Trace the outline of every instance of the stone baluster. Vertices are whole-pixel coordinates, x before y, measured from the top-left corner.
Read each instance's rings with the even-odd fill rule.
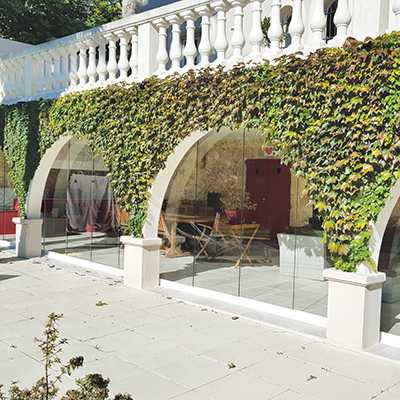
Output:
[[[314,0],[313,5],[313,13],[311,19],[310,27],[312,32],[312,48],[317,49],[325,45],[324,40],[324,35],[326,27],[326,16],[324,12],[324,0]]]
[[[270,49],[269,53],[273,56],[279,54],[280,50],[283,31],[281,24],[281,15],[280,17],[281,9],[281,0],[271,0],[271,20],[270,27],[268,31],[268,36],[270,40]]]
[[[45,60],[43,54],[44,53],[39,53],[35,56],[36,62],[37,77],[36,86],[36,91],[40,93],[44,91],[45,83]]]
[[[195,13],[190,10],[183,12],[179,15],[186,21],[186,44],[183,51],[183,55],[186,60],[186,68],[189,69],[194,67],[195,62],[195,58],[197,54],[197,50],[195,42]]]
[[[251,4],[251,29],[249,39],[251,46],[251,58],[259,58],[261,55],[261,47],[263,42],[264,36],[262,30],[261,21],[262,9],[261,5],[261,1],[257,0],[253,0]]]
[[[182,53],[181,34],[180,26],[183,20],[177,15],[167,16],[166,20],[172,25],[172,35],[170,51],[169,55],[171,60],[171,72],[179,70],[182,57]]]
[[[231,43],[233,51],[232,57],[234,61],[239,61],[242,57],[242,51],[245,41],[243,30],[243,10],[244,0],[229,0],[233,8],[234,12],[233,34],[231,38]]]
[[[62,49],[58,49],[55,51],[53,51],[53,89],[56,90],[61,88],[62,81],[61,68]]]
[[[98,37],[97,41],[99,50],[98,51],[97,73],[98,77],[98,81],[101,85],[102,84],[107,80],[107,72],[106,51],[106,42],[103,37]]]
[[[116,43],[117,37],[112,33],[107,33],[104,37],[108,40],[109,52],[109,57],[107,65],[107,69],[110,82],[117,80],[118,67],[116,51]]]
[[[87,48],[85,44],[81,43],[77,46],[79,46],[79,66],[78,70],[79,86],[82,86],[86,85],[88,79],[87,68]]]
[[[64,47],[62,50],[62,54],[60,60],[60,75],[61,73],[60,85],[61,89],[65,90],[69,85],[69,56],[68,52]]]
[[[19,58],[15,60],[14,78],[15,86],[15,95],[18,99],[19,98],[23,96],[23,86],[24,82],[23,75],[23,58]]]
[[[133,26],[126,29],[129,34],[131,37],[131,54],[129,60],[129,64],[131,71],[130,78],[128,79],[132,81],[138,77],[138,30],[137,26]]]
[[[166,70],[166,66],[168,62],[169,58],[167,50],[167,30],[168,24],[164,18],[159,18],[161,19],[156,19],[153,23],[158,30],[158,49],[156,57],[158,64],[158,69],[157,74],[163,74]]]
[[[97,44],[94,40],[90,39],[86,41],[86,45],[89,49],[88,54],[89,52],[89,57],[87,69],[87,73],[89,85],[93,85],[96,83],[97,77],[96,52]]]
[[[119,71],[119,79],[122,80],[126,80],[128,76],[129,69],[130,69],[128,57],[128,49],[129,37],[126,31],[124,30],[120,30],[115,32],[116,36],[119,38],[120,42],[120,52],[118,65]]]
[[[201,38],[198,49],[200,56],[200,61],[199,65],[202,66],[209,64],[209,58],[212,50],[210,38],[210,17],[211,11],[209,7],[205,5],[197,8],[195,10],[201,17]]]
[[[351,17],[348,0],[339,0],[337,9],[333,21],[337,28],[337,34],[334,40],[335,44],[341,46],[346,41],[348,34],[348,28],[351,21]]]
[[[78,70],[78,48],[76,45],[72,45],[69,54],[69,76],[70,88],[73,90],[77,87],[79,83]]]
[[[49,52],[45,51],[42,56],[43,58],[43,75],[42,88],[43,92],[47,92],[47,91],[51,90],[51,56]]]
[[[291,44],[289,47],[289,51],[294,52],[301,51],[303,47],[302,39],[305,29],[302,10],[303,10],[303,0],[293,0],[292,16],[291,21],[289,27],[289,32],[291,36]]]
[[[217,13],[216,39],[214,45],[217,54],[216,63],[223,63],[225,60],[225,55],[228,45],[226,34],[226,18],[227,4],[222,0],[219,0],[211,2],[211,6]]]
[[[395,30],[399,30],[400,28],[400,0],[392,0],[392,8],[393,12],[395,15]]]

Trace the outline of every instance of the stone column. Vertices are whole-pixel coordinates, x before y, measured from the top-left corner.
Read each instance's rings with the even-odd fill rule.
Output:
[[[19,257],[29,258],[32,257],[37,257],[41,256],[41,249],[42,227],[42,219],[31,219],[13,218],[13,222],[16,226],[16,256]]]
[[[380,324],[381,306],[382,288],[386,278],[385,273],[372,273],[361,269],[355,273],[345,272],[333,269],[328,269],[323,272],[323,276],[328,280],[329,287],[328,298],[328,308],[327,339],[332,343],[348,347],[361,349],[370,347],[378,343],[380,339]]]
[[[124,284],[129,287],[140,289],[151,289],[159,286],[160,262],[160,253],[161,239],[158,238],[146,239],[135,238],[130,236],[122,236],[121,241],[124,245]]]

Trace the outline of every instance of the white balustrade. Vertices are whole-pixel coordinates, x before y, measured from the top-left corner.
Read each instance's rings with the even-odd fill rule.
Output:
[[[186,68],[189,69],[194,67],[195,63],[195,58],[197,54],[197,50],[195,42],[195,15],[196,15],[193,11],[189,10],[181,13],[181,17],[186,21],[186,43],[183,51],[183,55],[186,60]]]
[[[292,16],[291,21],[289,27],[289,33],[291,37],[291,44],[289,47],[289,51],[294,52],[301,51],[303,48],[302,38],[305,30],[303,19],[303,0],[293,0]]]
[[[212,48],[211,46],[210,33],[210,17],[211,11],[208,6],[202,6],[194,10],[200,15],[201,19],[201,37],[198,49],[200,56],[200,61],[199,65],[204,66],[208,64]]]
[[[223,64],[228,68],[243,59],[258,62],[265,58],[272,60],[284,53],[295,53],[306,54],[325,46],[342,46],[349,34],[349,27],[353,20],[352,33],[357,37],[356,29],[362,18],[356,14],[361,7],[348,0],[339,0],[333,21],[337,29],[337,35],[327,43],[327,20],[325,0],[290,0],[291,16],[289,24],[283,28],[283,15],[288,9],[282,10],[283,0],[186,0],[172,3],[160,8],[134,15],[97,28],[28,48],[15,55],[9,54],[0,58],[0,101],[12,103],[18,100],[45,97],[55,97],[65,92],[83,90],[119,82],[131,83],[156,73],[162,77],[167,73],[185,72],[189,69],[207,67],[212,61],[212,66]],[[393,14],[384,16],[395,28],[400,29],[400,0],[391,0],[391,8],[384,11]],[[266,17],[271,18],[268,34],[271,45],[267,46],[262,28],[262,20]],[[291,44],[283,50],[283,32],[289,32]],[[364,27],[362,35],[367,34],[369,28]],[[263,9],[269,11],[265,15]]]

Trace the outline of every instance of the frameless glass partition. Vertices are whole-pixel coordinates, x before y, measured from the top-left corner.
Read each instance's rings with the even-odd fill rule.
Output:
[[[161,278],[233,295],[240,296],[326,316],[327,298],[327,284],[322,275],[323,269],[330,265],[326,248],[322,241],[322,229],[317,217],[305,194],[305,182],[291,173],[290,168],[282,164],[271,148],[264,146],[262,135],[251,131],[222,131],[218,133],[209,134],[190,150],[177,169],[164,199],[158,234],[163,240]]]
[[[0,152],[0,239],[12,242],[15,241],[15,225],[12,221],[13,218],[19,216],[19,211],[18,201],[15,193],[8,176],[8,166],[3,152]]]
[[[119,209],[115,201],[107,174],[108,170],[101,159],[93,153],[87,142],[71,139],[60,151],[47,179],[42,206],[43,220],[43,246],[45,251],[54,251],[99,263],[116,267],[122,267],[122,249],[120,243],[120,236],[127,222],[127,215]]]
[[[384,234],[380,253],[378,266],[380,271],[386,273],[386,281],[383,287],[382,298],[381,327],[382,331],[398,335],[400,335],[400,200],[398,200],[390,218]]]

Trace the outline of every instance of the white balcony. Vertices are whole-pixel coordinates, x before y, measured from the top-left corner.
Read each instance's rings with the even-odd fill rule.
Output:
[[[64,93],[85,90],[118,82],[129,82],[140,81],[152,75],[164,76],[171,73],[183,73],[189,69],[223,64],[229,66],[241,61],[256,62],[265,58],[271,60],[283,54],[294,53],[306,54],[324,46],[341,46],[349,35],[358,39],[380,34],[400,27],[400,0],[386,0],[270,0],[183,0],[174,3],[66,37],[24,49],[15,54],[8,54],[0,57],[0,102],[6,104],[43,98],[54,98]],[[266,43],[262,29],[262,22],[266,16],[270,18],[268,33],[270,44]]]

